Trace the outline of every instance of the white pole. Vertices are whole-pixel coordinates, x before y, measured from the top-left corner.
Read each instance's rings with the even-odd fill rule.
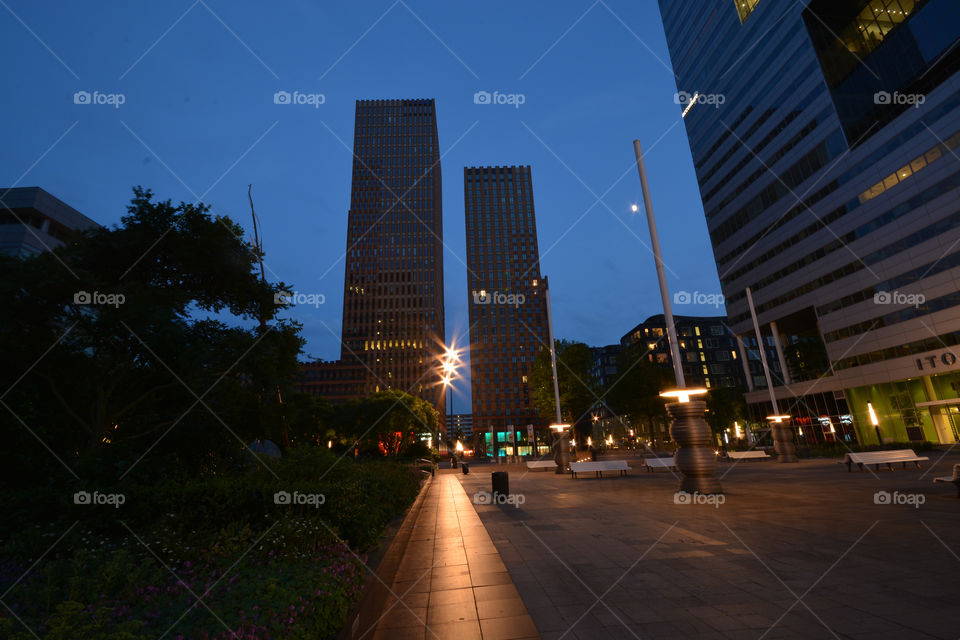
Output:
[[[551,358],[554,393],[555,397],[556,417],[556,424],[562,424],[557,371],[557,366],[556,353],[552,320],[552,316],[548,282],[544,289],[544,297],[547,313],[548,329]]]
[[[748,286],[745,291],[758,344],[761,361],[773,409],[773,415],[779,415],[779,411],[770,372],[765,353],[765,348],[760,330],[750,288]]]
[[[640,141],[635,139],[634,147],[638,169],[640,177],[645,209],[650,233],[652,247],[664,311],[664,316],[673,363],[677,386],[681,389],[685,388],[685,382],[682,367],[681,358],[667,285],[649,189],[645,170]]]

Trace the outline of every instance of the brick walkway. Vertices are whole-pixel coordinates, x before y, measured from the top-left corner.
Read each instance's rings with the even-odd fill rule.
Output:
[[[415,528],[391,588],[393,595],[388,598],[384,614],[372,636],[373,640],[516,640],[540,637],[532,620],[506,568],[458,478],[459,471],[441,469],[433,480],[416,520]]]

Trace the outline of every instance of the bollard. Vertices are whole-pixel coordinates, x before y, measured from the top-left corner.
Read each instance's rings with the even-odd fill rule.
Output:
[[[503,471],[491,473],[492,487],[492,492],[494,503],[500,503],[501,500],[506,500],[509,493],[509,481],[508,472]],[[502,498],[498,498],[499,494],[503,496]]]

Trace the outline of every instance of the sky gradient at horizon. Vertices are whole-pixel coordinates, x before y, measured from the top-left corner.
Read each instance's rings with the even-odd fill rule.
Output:
[[[629,208],[642,200],[631,143],[637,137],[643,145],[670,290],[719,294],[720,290],[656,1],[603,0],[532,5],[498,1],[462,7],[432,0],[392,0],[318,6],[304,0],[266,7],[248,2],[189,0],[135,7],[123,2],[62,6],[56,11],[22,0],[10,0],[0,11],[0,47],[10,64],[0,163],[1,186],[40,186],[103,225],[117,224],[136,184],[150,187],[160,199],[204,201],[250,230],[247,185],[251,183],[263,230],[268,278],[292,284],[297,292],[324,295],[324,305],[292,308],[286,315],[302,322],[306,358],[338,358],[355,99],[426,97],[436,99],[443,178],[447,338],[464,343],[468,326],[463,197],[463,166],[531,165],[542,271],[550,279],[556,337],[602,345],[614,343],[635,325],[662,310],[645,216]],[[723,306],[685,305],[674,309],[683,315],[724,315]],[[277,91],[324,96],[302,104],[275,104]],[[122,94],[123,104],[76,104],[74,95],[86,91],[93,102]],[[475,93],[515,97],[512,104],[476,104]],[[456,411],[464,411],[470,388],[459,385]]]

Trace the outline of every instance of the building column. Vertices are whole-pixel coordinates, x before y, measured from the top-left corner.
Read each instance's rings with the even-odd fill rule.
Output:
[[[770,324],[772,335],[781,369],[784,384],[788,385],[792,383],[792,382],[784,355],[781,338],[776,323],[772,321]]]
[[[943,414],[941,406],[930,406],[929,408],[935,428],[937,432],[940,444],[951,444],[955,442],[952,430],[947,416]],[[925,375],[921,377],[926,395],[929,401],[934,401],[939,399],[937,395],[930,375]]]
[[[743,367],[749,391],[753,392],[755,389],[749,366],[748,358],[743,339],[740,335],[736,335],[736,339],[740,355],[740,359]]]

